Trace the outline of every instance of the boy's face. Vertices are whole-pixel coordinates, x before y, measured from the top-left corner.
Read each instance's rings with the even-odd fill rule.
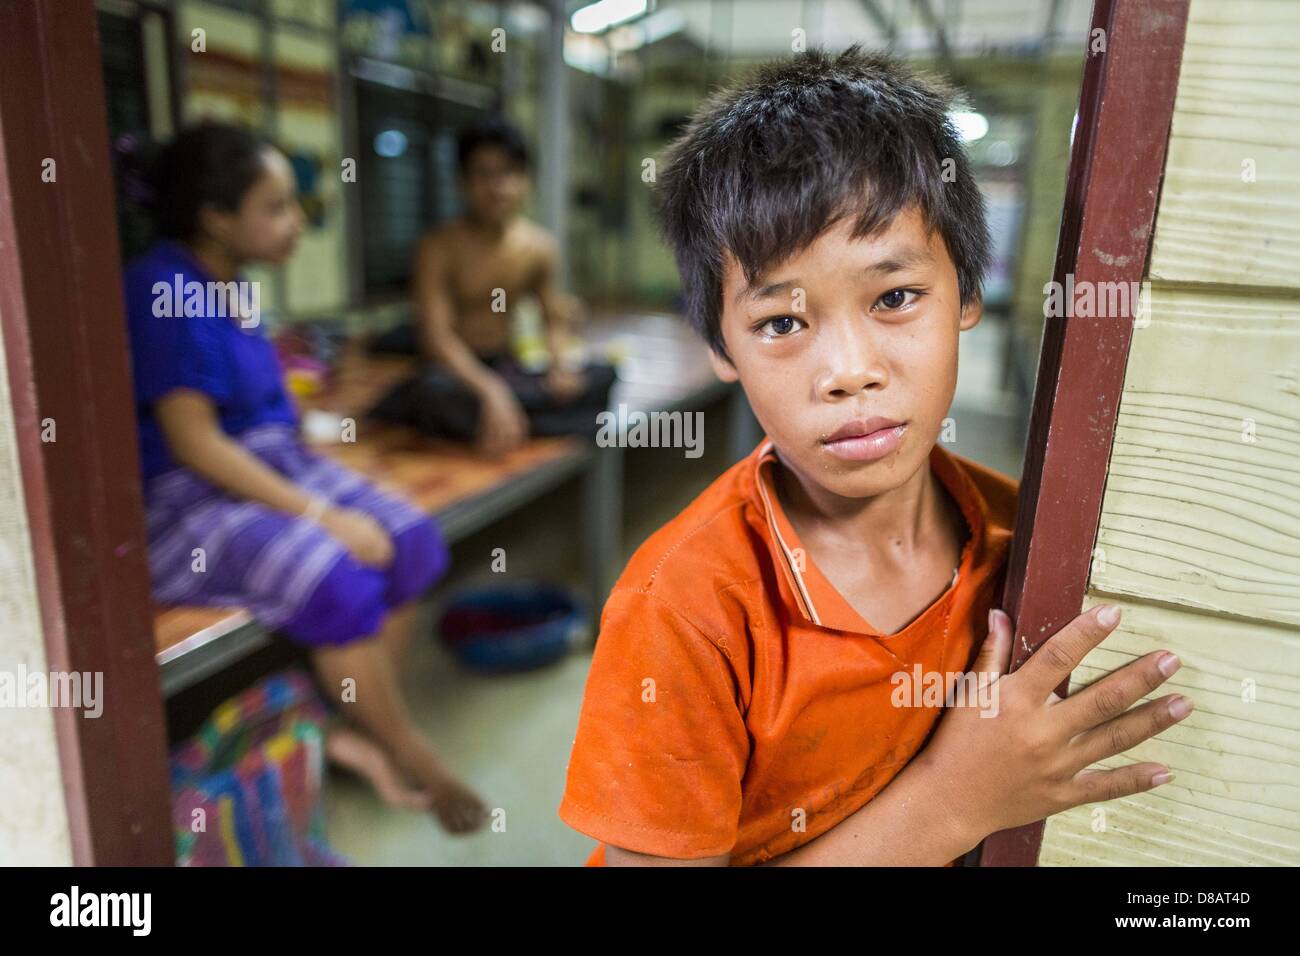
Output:
[[[492,223],[506,223],[522,207],[526,199],[529,185],[527,173],[513,157],[503,149],[494,145],[481,145],[468,155],[462,175],[463,194],[470,211],[479,220]]]
[[[928,233],[918,208],[904,210],[879,234],[856,241],[850,237],[852,222],[844,218],[806,248],[762,274],[751,289],[737,261],[727,253],[723,273],[721,330],[732,364],[710,352],[716,372],[726,381],[740,380],[758,420],[784,460],[805,480],[843,498],[872,497],[899,487],[927,463],[955,392],[959,331],[973,327],[982,315],[979,301],[961,307],[956,269],[938,232]]]

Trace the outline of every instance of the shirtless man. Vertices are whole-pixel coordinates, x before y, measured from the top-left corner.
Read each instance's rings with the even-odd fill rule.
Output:
[[[500,455],[516,447],[529,435],[529,421],[519,400],[492,364],[510,353],[510,311],[523,295],[536,295],[542,309],[552,361],[545,378],[546,393],[559,404],[580,395],[587,383],[582,370],[566,367],[560,359],[564,332],[576,311],[576,300],[560,292],[555,283],[557,253],[555,240],[545,229],[519,214],[529,189],[527,150],[518,132],[499,119],[467,131],[459,142],[459,162],[466,213],[426,234],[418,248],[414,283],[419,337],[426,357],[441,365],[478,399],[477,445],[485,454]]]

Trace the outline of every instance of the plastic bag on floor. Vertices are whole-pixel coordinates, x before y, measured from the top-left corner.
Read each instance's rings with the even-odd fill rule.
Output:
[[[315,866],[346,865],[347,861],[329,847],[325,839],[322,794],[326,711],[307,675],[297,670],[271,676],[219,706],[193,738],[174,750],[170,762],[177,863],[183,866]]]

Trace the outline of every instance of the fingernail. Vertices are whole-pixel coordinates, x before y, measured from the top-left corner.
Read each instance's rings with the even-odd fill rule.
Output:
[[[1175,654],[1167,652],[1158,659],[1158,668],[1164,676],[1168,677],[1178,670],[1181,665],[1181,661]]]
[[[1097,611],[1097,621],[1105,627],[1112,627],[1116,625],[1120,618],[1120,611],[1118,607],[1114,605],[1104,605]]]
[[[1162,771],[1162,772],[1155,774],[1152,779],[1153,786],[1159,786],[1168,783],[1174,779],[1174,775],[1167,771]]]
[[[994,629],[995,623],[994,609],[990,609],[988,613],[988,628],[991,633]]]
[[[1172,700],[1168,706],[1168,710],[1170,714],[1176,721],[1186,716],[1192,711],[1193,707],[1192,703],[1186,698],[1182,696],[1178,696]]]

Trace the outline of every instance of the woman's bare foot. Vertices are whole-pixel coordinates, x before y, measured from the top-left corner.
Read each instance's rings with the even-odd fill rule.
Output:
[[[443,826],[449,833],[456,834],[469,833],[482,827],[487,820],[488,810],[478,795],[457,779],[449,779],[439,788],[431,788],[434,811]]]
[[[352,772],[369,783],[377,795],[386,805],[398,809],[417,811],[428,811],[434,807],[434,799],[428,791],[411,786],[397,767],[380,746],[361,733],[347,726],[337,725],[327,731],[325,745],[326,756],[331,762]]]
[[[428,743],[421,741],[403,749],[398,758],[399,767],[431,795],[433,812],[447,832],[458,835],[471,832],[483,826],[488,817],[488,810],[478,795],[466,785],[447,767]]]

